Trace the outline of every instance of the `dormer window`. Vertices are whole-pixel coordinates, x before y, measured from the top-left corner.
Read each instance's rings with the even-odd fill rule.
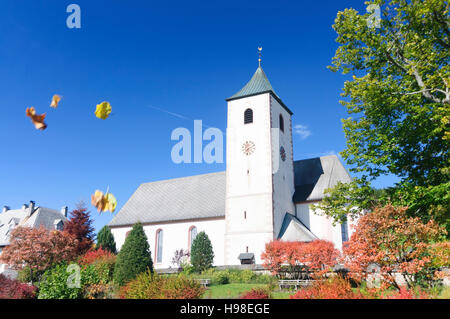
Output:
[[[244,115],[244,124],[248,124],[253,123],[253,113],[252,109],[249,108],[245,110]]]
[[[279,116],[279,127],[282,133],[283,131],[284,133],[284,120],[281,114]]]

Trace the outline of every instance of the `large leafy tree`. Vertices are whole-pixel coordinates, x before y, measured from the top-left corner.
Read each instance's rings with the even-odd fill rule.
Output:
[[[153,273],[153,264],[148,240],[141,223],[136,223],[126,238],[124,243],[120,250],[118,255],[114,272],[114,282],[121,286],[134,279],[139,274],[148,270]]]
[[[207,234],[203,232],[198,233],[193,241],[191,249],[191,263],[193,267],[195,272],[201,272],[207,269],[212,267],[213,264],[214,254],[211,242]]]
[[[82,255],[92,248],[94,242],[95,236],[94,228],[92,226],[92,221],[90,217],[90,213],[84,205],[83,203],[78,203],[76,209],[71,212],[69,221],[65,223],[64,228],[64,232],[69,234],[78,240],[78,255]]]
[[[333,26],[338,35],[337,40],[339,46],[332,61],[331,71],[352,74],[352,78],[345,82],[342,95],[344,99],[341,103],[345,106],[350,117],[342,121],[348,147],[341,153],[343,157],[359,177],[349,186],[340,185],[334,190],[329,191],[330,199],[319,206],[338,221],[345,219],[346,214],[357,212],[351,207],[364,205],[368,210],[388,202],[409,207],[409,213],[427,220],[433,217],[439,222],[448,224],[450,203],[450,154],[449,150],[450,138],[450,25],[449,2],[442,0],[376,0],[366,2],[368,9],[379,7],[380,19],[375,18],[378,11],[362,13],[350,8],[339,12]],[[369,186],[372,180],[384,174],[395,174],[401,181],[394,187],[378,194]]]
[[[110,229],[106,224],[99,232],[97,236],[97,248],[101,248],[105,250],[107,250],[115,254],[117,253],[116,245],[113,234],[112,233]]]

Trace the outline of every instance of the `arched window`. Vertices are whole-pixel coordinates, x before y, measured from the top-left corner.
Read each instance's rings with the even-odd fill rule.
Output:
[[[162,258],[163,240],[163,231],[162,229],[158,229],[156,233],[155,250],[155,255],[156,253],[155,259],[157,263],[161,263],[162,262]]]
[[[283,131],[284,133],[284,120],[281,114],[280,113],[279,120],[279,127],[282,133]]]
[[[189,229],[188,240],[188,245],[190,251],[193,242],[197,235],[197,228],[195,226],[191,226]]]
[[[249,108],[245,110],[244,115],[244,124],[254,123],[253,122],[253,113],[252,109]]]

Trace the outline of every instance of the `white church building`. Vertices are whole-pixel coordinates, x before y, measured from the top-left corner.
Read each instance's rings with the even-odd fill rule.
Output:
[[[343,241],[347,240],[349,233],[347,224],[333,226],[331,219],[312,211],[311,206],[323,199],[325,189],[332,187],[338,182],[350,182],[352,179],[336,155],[294,161],[293,150],[291,112],[274,90],[260,65],[252,78],[239,92],[228,98],[226,171],[141,184],[135,192],[109,224],[119,249],[124,242],[127,234],[135,223],[141,222],[148,238],[155,269],[163,269],[174,267],[171,263],[175,251],[180,249],[189,250],[193,239],[197,233],[204,231],[211,240],[215,256],[213,265],[238,265],[249,260],[257,265],[262,264],[261,255],[265,248],[265,244],[273,240],[308,241],[323,239],[333,242],[336,248],[341,249]]]

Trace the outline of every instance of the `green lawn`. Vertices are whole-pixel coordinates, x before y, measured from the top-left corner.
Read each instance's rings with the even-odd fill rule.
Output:
[[[250,290],[253,288],[260,288],[267,287],[267,284],[238,283],[230,283],[232,284],[216,285],[212,285],[208,288],[203,297],[205,299],[233,299],[238,298],[242,293]],[[287,299],[292,292],[274,291],[272,294],[272,298],[277,299]]]

